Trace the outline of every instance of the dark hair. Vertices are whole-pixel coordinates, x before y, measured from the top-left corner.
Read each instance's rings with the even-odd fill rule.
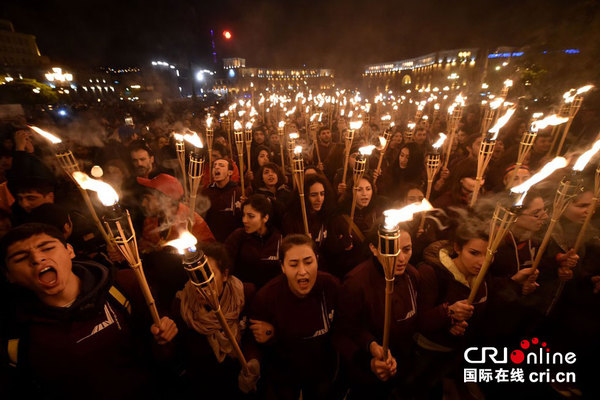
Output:
[[[154,154],[151,148],[147,143],[145,140],[136,140],[129,146],[128,150],[130,154],[135,151],[144,150],[148,152],[149,156],[154,156]]]
[[[423,174],[424,166],[424,154],[419,150],[419,145],[413,142],[404,143],[399,146],[397,153],[390,170],[392,177],[401,177],[405,180],[411,180],[414,182],[420,181]],[[405,169],[400,168],[399,161],[400,154],[404,148],[408,149],[409,153],[407,165]]]
[[[306,245],[310,247],[316,255],[317,254],[315,242],[311,238],[304,234],[290,234],[283,239],[279,248],[279,258],[281,263],[283,264],[285,255],[292,247]]]
[[[423,186],[412,182],[405,182],[400,185],[397,193],[399,194],[397,201],[399,201],[403,205],[407,205],[406,198],[408,194],[410,191],[415,189],[421,191],[424,195]]]
[[[329,130],[331,131],[328,126],[323,126],[318,129],[317,136],[319,137],[322,131]]]
[[[349,169],[346,183],[347,187],[345,191],[339,199],[340,209],[350,211],[353,195],[353,184],[354,186],[352,171]],[[367,208],[371,208],[373,206],[377,193],[377,189],[373,179],[372,170],[367,169],[364,174],[362,178],[367,181],[371,185],[372,191],[372,197],[370,202]]]
[[[200,247],[206,256],[211,258],[216,261],[216,266],[223,275],[230,273],[232,270],[232,264],[231,259],[228,253],[225,245],[221,243],[216,242],[214,243],[203,243]]]
[[[274,171],[277,175],[278,180],[277,185],[279,186],[283,184],[285,180],[281,169],[278,165],[273,162],[270,162],[260,167],[254,179],[254,184],[255,188],[266,187],[263,180],[263,175],[264,169],[268,168]]]
[[[28,217],[28,222],[44,224],[54,226],[62,232],[65,224],[69,223],[69,214],[64,207],[54,204],[43,204],[31,211]]]
[[[273,208],[270,200],[265,196],[261,194],[252,195],[241,204],[242,212],[246,205],[249,205],[261,214],[262,218],[263,217],[269,214],[270,220],[273,215]]]
[[[335,195],[329,181],[324,176],[317,173],[306,176],[304,182],[305,203],[307,210],[310,210],[310,187],[317,183],[321,183],[323,185],[325,193],[325,199],[320,211],[318,213],[326,220],[330,219],[333,215],[336,207]],[[294,191],[293,199],[289,209],[299,218],[301,218],[300,198],[298,194],[298,190],[297,187]]]
[[[42,179],[33,178],[29,179],[25,178],[25,179],[19,182],[15,182],[13,187],[15,188],[11,191],[15,194],[30,192],[32,191],[37,192],[45,196],[46,195],[54,192],[55,188],[54,182],[52,182]]]
[[[486,241],[489,239],[489,224],[471,212],[464,211],[459,213],[460,216],[452,236],[452,242],[461,249],[468,241],[475,239],[480,239]]]
[[[55,227],[50,225],[39,223],[28,223],[21,225],[14,228],[5,235],[0,241],[0,267],[6,272],[6,257],[8,248],[14,243],[25,240],[36,235],[45,234],[59,240],[66,248],[67,244],[62,232]]]
[[[254,168],[257,168],[259,164],[258,160],[261,151],[266,151],[268,155],[270,163],[273,158],[273,153],[269,147],[262,145],[258,145],[260,146],[257,146],[254,152],[253,162]]]
[[[227,146],[215,141],[216,142],[213,142],[212,150],[215,151],[219,152],[224,159],[230,155]]]
[[[543,196],[542,193],[534,189],[530,189],[527,193],[525,198],[524,198],[521,210],[528,208],[532,202],[534,200],[540,196],[543,200]]]

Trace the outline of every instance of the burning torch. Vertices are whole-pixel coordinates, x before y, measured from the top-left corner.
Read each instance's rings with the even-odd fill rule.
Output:
[[[251,171],[251,156],[252,132],[252,127],[253,123],[252,121],[248,121],[245,126],[244,139],[246,146],[247,153],[248,171]]]
[[[110,246],[112,242],[109,236],[101,222],[89,197],[88,193],[78,185],[72,174],[81,170],[71,150],[66,147],[60,138],[35,126],[28,126],[34,131],[55,145],[57,145],[55,155],[61,167],[66,175],[75,182],[94,221],[100,233],[108,246]]]
[[[471,200],[470,206],[473,207],[476,202],[482,182],[485,171],[491,160],[492,156],[500,129],[505,125],[515,112],[515,108],[510,108],[496,123],[496,124],[487,132],[493,136],[487,136],[482,139],[478,156],[477,173],[474,191]]]
[[[285,123],[283,120],[279,122],[278,127],[278,132],[280,149],[281,163],[282,172],[285,173],[285,169],[284,142],[284,137]]]
[[[243,154],[244,138],[244,134],[242,130],[242,125],[239,121],[235,121],[234,126],[234,134],[236,146],[238,154],[238,161],[240,165],[240,179],[241,186],[242,192],[242,196],[245,196],[244,173],[241,170],[243,167],[243,163],[244,159]]]
[[[378,234],[378,249],[380,256],[380,260],[383,267],[386,281],[385,294],[385,307],[383,337],[383,359],[387,359],[391,321],[392,296],[394,288],[395,273],[395,269],[397,258],[401,251],[399,243],[401,232],[399,225],[402,222],[411,221],[415,213],[431,210],[433,206],[424,198],[421,203],[414,203],[400,209],[391,209],[384,211],[385,220],[384,225],[379,227]]]
[[[196,132],[190,131],[191,133],[184,134],[184,140],[188,142],[194,146],[194,151],[190,153],[188,168],[189,194],[190,222],[193,227],[194,215],[197,195],[199,190],[203,173],[204,159],[200,152],[203,147],[200,137],[198,136]]]
[[[515,187],[511,188],[511,193],[518,198],[510,209],[503,207],[499,202],[496,206],[490,225],[488,245],[484,261],[480,270],[471,288],[470,294],[468,298],[468,303],[472,304],[483,281],[499,245],[503,241],[506,234],[512,225],[516,220],[517,214],[520,209],[529,189],[534,185],[545,179],[558,169],[563,168],[567,165],[566,159],[559,157],[546,164],[540,171],[523,183]]]
[[[443,133],[440,133],[440,138],[432,146],[432,152],[428,153],[426,161],[427,183],[426,195],[425,198],[429,200],[433,184],[433,181],[440,168],[441,162],[441,157],[440,150],[447,136]],[[423,213],[419,227],[419,230],[423,229],[425,221],[425,216]]]
[[[82,189],[96,191],[100,202],[109,209],[107,213],[103,218],[104,224],[113,244],[120,252],[135,274],[155,325],[161,327],[160,318],[156,305],[145,276],[141,260],[139,254],[135,231],[128,210],[123,211],[119,203],[119,198],[115,190],[108,183],[91,178],[86,174],[78,171],[74,171],[72,176]]]
[[[207,114],[206,123],[206,140],[208,148],[209,164],[209,176],[211,176],[212,160],[212,151],[214,135],[214,131],[212,127],[212,116],[208,115]]]
[[[221,308],[217,286],[212,268],[206,255],[200,250],[196,248],[197,239],[189,232],[185,231],[179,238],[166,243],[169,246],[175,247],[182,256],[183,265],[190,281],[198,293],[215,313],[220,324],[245,372],[248,372],[248,364],[232,331]]]
[[[350,122],[350,128],[346,130],[345,143],[345,151],[344,166],[343,171],[342,184],[346,182],[347,171],[348,167],[348,162],[351,148],[355,133],[356,130],[360,129],[362,125],[362,121],[354,121]]]
[[[294,181],[299,193],[302,214],[305,233],[308,237],[311,237],[307,219],[307,214],[306,207],[304,199],[305,195],[304,190],[304,163],[301,146],[295,146],[293,153],[292,164],[292,172],[294,177]]]
[[[569,104],[568,105],[568,122],[564,126],[560,142],[556,151],[557,156],[560,154],[565,141],[566,137],[571,125],[581,106],[583,99],[582,95],[592,89],[594,85],[587,85],[577,89],[578,90],[573,89],[563,95],[565,105]],[[558,136],[556,134],[554,141]],[[554,142],[551,147],[554,148]]]
[[[538,268],[542,255],[546,248],[551,236],[557,222],[572,200],[575,197],[583,191],[581,173],[592,158],[600,149],[600,140],[595,142],[591,148],[580,156],[573,167],[571,175],[563,178],[560,183],[554,201],[551,219],[550,223],[539,250],[534,261],[533,267]],[[591,209],[581,228],[573,248],[577,251],[581,246],[585,230],[590,221],[593,209]],[[551,303],[545,314],[548,315],[558,300],[564,288],[565,282],[561,281]],[[596,173],[594,197],[597,199],[598,187],[598,176]]]
[[[392,136],[392,130],[395,124],[392,121],[387,128],[383,132],[382,136],[379,137],[380,143],[380,150],[378,162],[376,170],[379,176],[381,172],[381,167],[384,156],[389,146],[390,141]]]
[[[548,126],[557,126],[565,122],[569,119],[565,117],[560,117],[554,114],[547,117],[541,120],[534,121],[531,125],[530,129],[524,132],[519,146],[516,167],[517,173],[523,164],[532,147],[538,132],[540,129],[544,129]],[[517,179],[517,174],[515,173],[514,179]]]

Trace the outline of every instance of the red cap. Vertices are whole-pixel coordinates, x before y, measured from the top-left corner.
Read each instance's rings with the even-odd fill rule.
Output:
[[[155,177],[151,179],[137,177],[138,183],[144,186],[155,189],[164,194],[175,200],[180,200],[184,193],[183,188],[179,181],[174,177],[170,175],[166,174],[160,174]]]

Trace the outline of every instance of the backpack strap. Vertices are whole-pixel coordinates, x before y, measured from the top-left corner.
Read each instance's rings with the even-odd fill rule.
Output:
[[[7,351],[9,363],[10,366],[15,367],[17,366],[18,356],[18,354],[19,338],[15,338],[13,339],[9,339],[7,342]]]
[[[129,314],[131,314],[131,305],[129,301],[125,295],[118,289],[114,286],[114,285],[110,287],[109,292],[110,296],[112,297],[126,309]]]

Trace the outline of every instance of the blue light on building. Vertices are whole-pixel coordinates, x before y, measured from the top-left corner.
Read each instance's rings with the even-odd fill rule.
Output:
[[[488,58],[502,58],[519,57],[524,55],[524,52],[507,52],[503,53],[493,53],[488,55]]]

